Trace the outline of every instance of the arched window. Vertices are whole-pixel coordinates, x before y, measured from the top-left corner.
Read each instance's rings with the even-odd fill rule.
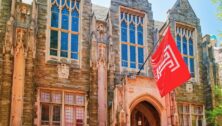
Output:
[[[122,57],[121,55],[122,59],[122,66],[127,67],[128,67],[128,49],[126,41],[127,43],[127,35],[128,37],[127,32],[127,24],[124,20],[121,24],[121,33],[122,37],[121,35],[121,40],[123,43],[121,46],[121,50],[122,52],[121,53]]]
[[[177,42],[177,46],[181,53],[184,59],[184,60],[188,66],[189,69],[192,77],[195,77],[195,69],[194,54],[193,39],[192,32],[193,32],[192,30],[183,28],[177,27],[177,31],[176,29],[177,34],[176,38]]]
[[[78,60],[79,58],[79,9],[79,4],[80,4],[78,0],[51,0],[51,13],[50,36],[50,53],[49,51],[50,56],[59,57],[65,58],[73,60]]]
[[[187,55],[187,50],[188,52],[187,47],[187,43],[188,45],[186,37],[184,35],[183,40],[183,54]]]
[[[178,34],[177,36],[177,46],[180,52],[181,52],[181,38]]]
[[[138,38],[138,65],[139,67],[137,68],[141,68],[144,62],[144,48],[142,47],[144,43],[143,40],[143,29],[142,25],[139,25],[138,28],[138,33],[137,31],[138,36],[137,34]]]
[[[120,16],[121,28],[121,61],[122,67],[134,69],[140,69],[142,65],[144,62],[144,42],[143,37],[144,39],[143,32],[143,16],[140,16],[133,13],[132,14],[129,12],[121,12]]]
[[[189,49],[190,63],[190,71],[192,76],[194,76],[195,71],[194,66],[195,68],[194,63],[194,54],[193,41],[191,37],[189,40]]]

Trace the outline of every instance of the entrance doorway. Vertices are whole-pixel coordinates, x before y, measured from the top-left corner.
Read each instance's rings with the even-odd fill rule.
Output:
[[[142,102],[141,102],[137,105],[136,106],[131,113],[131,126],[160,126],[160,117],[158,112],[155,108],[154,106],[149,103],[145,101],[144,101]]]

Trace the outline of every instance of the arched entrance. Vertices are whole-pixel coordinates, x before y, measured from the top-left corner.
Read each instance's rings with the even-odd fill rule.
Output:
[[[141,102],[135,106],[133,110],[131,112],[131,126],[160,126],[160,116],[158,112],[155,107],[151,104],[145,101]]]

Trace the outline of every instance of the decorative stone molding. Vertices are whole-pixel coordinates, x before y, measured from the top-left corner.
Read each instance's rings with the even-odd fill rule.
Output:
[[[102,22],[98,22],[96,23],[97,37],[97,41],[99,42],[106,43],[107,42],[106,38],[107,40],[106,30],[105,25],[106,24]]]
[[[16,20],[18,23],[18,25],[24,25],[25,26],[29,24],[29,21],[31,17],[29,16],[31,15],[30,12],[31,12],[30,7],[29,5],[22,3],[17,3],[16,8]]]
[[[24,47],[25,37],[25,33],[26,33],[25,29],[21,29],[19,28],[17,29],[16,30],[16,37],[15,50],[14,55],[17,56],[17,55],[20,51],[24,51]]]
[[[100,24],[97,24],[97,31],[99,34],[100,35],[104,35],[105,31],[104,25],[102,23],[98,23]]]
[[[58,76],[59,78],[68,79],[69,75],[69,71],[70,67],[66,64],[60,64],[57,66],[58,70]]]
[[[188,93],[192,93],[193,91],[193,84],[189,83],[187,83],[186,86],[186,90]]]
[[[35,33],[32,28],[31,30],[30,28],[29,32],[28,41],[27,43],[26,54],[30,52],[33,54],[33,58],[35,58],[36,50],[36,46]]]
[[[10,18],[7,22],[5,38],[3,49],[3,54],[7,53],[11,53],[12,55],[13,51],[13,36],[12,38],[13,34],[13,31],[14,19],[15,18],[11,17]]]
[[[98,46],[98,60],[99,64],[106,64],[107,59],[106,46],[105,44],[99,43]]]
[[[126,122],[126,113],[122,108],[119,113],[119,116],[120,126],[125,126]]]

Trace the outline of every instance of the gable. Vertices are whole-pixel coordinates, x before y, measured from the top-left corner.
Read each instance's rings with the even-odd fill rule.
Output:
[[[188,0],[177,0],[176,2],[170,11],[173,13],[177,13],[184,16],[188,17],[193,16],[191,17],[197,18],[197,17],[193,9]]]

